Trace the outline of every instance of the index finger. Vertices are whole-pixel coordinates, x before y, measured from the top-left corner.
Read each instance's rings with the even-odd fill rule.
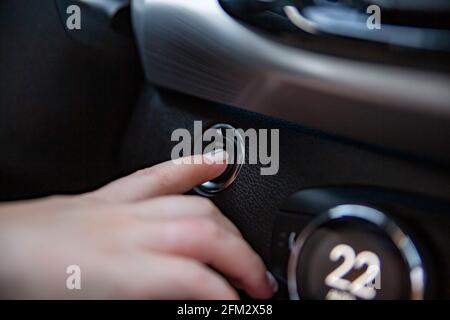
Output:
[[[227,155],[222,149],[205,155],[197,155],[168,161],[136,172],[130,175],[115,181],[95,191],[90,195],[112,202],[128,202],[144,200],[153,197],[172,194],[182,194],[203,183],[219,176],[225,171],[227,164],[225,160]]]

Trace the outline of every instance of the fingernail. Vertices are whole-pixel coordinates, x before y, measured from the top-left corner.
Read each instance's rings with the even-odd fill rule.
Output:
[[[212,164],[217,163],[219,164],[226,163],[228,159],[228,155],[226,151],[222,149],[216,149],[218,150],[213,150],[213,151],[209,153],[204,155],[205,162],[208,164]]]
[[[266,273],[268,281],[272,289],[273,293],[276,293],[278,291],[279,287],[278,283],[274,276],[268,271]]]

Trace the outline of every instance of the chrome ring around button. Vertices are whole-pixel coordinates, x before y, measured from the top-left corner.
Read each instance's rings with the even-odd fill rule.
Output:
[[[232,126],[227,124],[220,123],[212,126],[208,129],[215,129],[219,131],[223,137],[226,145],[232,145],[234,148],[234,159],[229,159],[230,163],[229,166],[222,175],[215,179],[204,183],[194,189],[195,192],[205,196],[212,196],[228,188],[236,179],[240,171],[245,160],[245,147],[244,140],[240,132]]]

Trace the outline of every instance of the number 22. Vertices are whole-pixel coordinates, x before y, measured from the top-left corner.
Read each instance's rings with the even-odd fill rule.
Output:
[[[376,254],[370,251],[362,251],[357,256],[351,246],[344,244],[339,244],[331,250],[329,257],[332,261],[337,261],[341,258],[344,258],[343,263],[330,273],[325,279],[325,284],[333,288],[343,291],[347,291],[356,296],[362,299],[373,299],[376,295],[376,290],[373,288],[372,283],[380,274],[380,259]],[[367,265],[367,270],[352,282],[351,282],[343,277],[353,269],[360,269],[366,265]]]

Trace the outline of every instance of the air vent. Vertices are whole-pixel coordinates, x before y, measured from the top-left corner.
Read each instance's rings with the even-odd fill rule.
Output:
[[[299,38],[306,34],[312,34],[317,36],[340,37],[415,49],[450,52],[450,18],[450,0],[407,0],[401,1],[395,0],[221,0],[222,5],[230,14],[267,30],[283,33],[298,33]],[[368,28],[367,21],[372,11],[367,12],[368,8],[375,5],[380,9],[380,27],[374,28]]]

